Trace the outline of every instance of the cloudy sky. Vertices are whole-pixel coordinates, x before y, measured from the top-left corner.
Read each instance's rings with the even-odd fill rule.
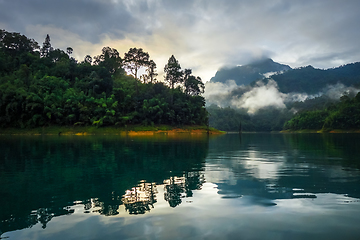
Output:
[[[310,65],[320,68],[329,68],[352,62],[360,61],[360,0],[225,0],[77,0],[0,0],[0,28],[12,32],[18,32],[35,39],[41,46],[47,33],[50,35],[53,47],[65,50],[69,46],[73,48],[75,58],[82,60],[87,53],[93,56],[98,55],[104,46],[116,48],[122,56],[131,47],[143,48],[157,64],[160,74],[169,57],[174,54],[183,68],[192,68],[194,73],[207,82],[220,67],[227,65],[242,65],[262,57],[272,57],[275,61],[295,67]]]

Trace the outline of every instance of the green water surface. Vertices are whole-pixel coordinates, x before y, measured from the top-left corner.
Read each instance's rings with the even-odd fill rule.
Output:
[[[0,239],[195,239],[360,239],[360,134],[252,134],[228,134],[216,137],[184,134],[177,136],[160,135],[143,137],[97,136],[0,136]]]

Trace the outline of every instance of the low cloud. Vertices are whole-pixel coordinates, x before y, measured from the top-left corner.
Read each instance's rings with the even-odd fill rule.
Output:
[[[242,86],[238,86],[234,80],[228,80],[224,83],[218,82],[212,83],[214,82],[209,82],[205,83],[205,91],[204,96],[206,100],[207,105],[211,105],[214,104],[220,107],[225,107],[232,106],[232,97],[235,93],[242,94],[248,91],[250,87]]]
[[[324,88],[323,93],[325,95],[333,99],[339,99],[341,96],[346,95],[355,96],[360,90],[360,89],[359,89],[352,87],[348,87],[340,83],[339,83],[335,85],[330,85]]]
[[[231,102],[233,107],[240,108],[246,108],[249,114],[253,114],[259,110],[259,109],[268,107],[285,108],[284,98],[285,100],[286,94],[279,92],[278,87],[275,81],[271,80],[266,84],[261,83],[263,82],[258,82],[258,85],[242,95],[243,96],[233,96]]]
[[[279,91],[277,83],[273,80],[269,80],[266,84],[261,81],[257,82],[255,86],[243,86],[245,85],[237,86],[234,80],[229,80],[224,83],[217,82],[215,83],[209,82],[205,84],[205,91],[204,96],[206,99],[207,106],[214,104],[220,107],[229,107],[237,109],[245,109],[250,114],[255,114],[259,109],[271,107],[282,109],[286,108],[286,103],[297,102],[302,102],[308,99],[313,99],[317,97],[325,96],[334,100],[338,100],[341,96],[346,95],[355,96],[360,90],[353,87],[348,87],[340,83],[333,85],[329,85],[316,94],[309,95],[305,93],[297,93],[293,92],[289,93],[283,93]]]
[[[217,82],[213,83],[208,81],[205,85],[205,90],[204,97],[206,98],[206,102],[208,106],[214,104],[220,107],[229,107],[241,109],[246,109],[249,114],[253,114],[260,109],[268,107],[285,108],[285,102],[288,98],[288,95],[280,92],[276,82],[272,80],[265,84],[260,80],[254,87],[241,85],[242,86],[237,85],[234,80],[229,80],[224,83]]]

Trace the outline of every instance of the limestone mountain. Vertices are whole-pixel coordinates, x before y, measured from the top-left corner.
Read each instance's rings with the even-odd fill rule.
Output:
[[[339,83],[344,85],[348,87],[352,86],[358,88],[360,87],[360,62],[348,64],[334,68],[326,69],[318,69],[311,66],[302,67],[285,72],[282,74],[277,74],[270,77],[277,82],[280,92],[286,93],[293,92],[303,92],[309,94],[315,94],[317,93],[327,86],[334,85]]]
[[[211,78],[210,82],[225,82],[228,80],[234,80],[237,85],[247,85],[254,81],[259,80],[266,78],[268,73],[276,73],[291,70],[290,66],[278,63],[269,58],[261,60],[246,65],[233,67],[229,68],[223,68],[217,71],[214,77]]]

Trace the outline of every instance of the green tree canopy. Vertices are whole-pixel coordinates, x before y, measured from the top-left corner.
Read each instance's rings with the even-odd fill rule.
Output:
[[[36,42],[21,35],[0,30],[0,127],[10,127],[27,128],[56,125],[74,126],[81,125],[87,126],[92,125],[99,127],[108,125],[115,126],[123,126],[129,124],[138,124],[149,125],[158,124],[181,125],[203,125],[207,123],[207,114],[204,97],[198,96],[200,84],[188,76],[187,95],[181,87],[171,89],[163,83],[155,82],[156,72],[156,65],[154,61],[149,59],[149,55],[141,49],[133,48],[126,54],[127,58],[126,66],[133,72],[134,76],[126,75],[124,70],[123,61],[115,48],[104,47],[101,54],[94,57],[94,63],[90,55],[86,55],[83,62],[78,62],[70,56],[73,48],[68,48],[64,51],[60,49],[52,49],[50,42],[50,36],[47,35],[40,54]],[[147,74],[143,83],[136,78],[139,67],[145,67]],[[181,69],[179,65],[178,71],[180,75],[179,82],[183,82]],[[195,81],[191,86],[191,80]]]
[[[10,53],[12,52],[17,53],[32,52],[40,48],[38,44],[35,40],[27,38],[26,36],[22,35],[19,33],[11,33],[0,29],[0,48]]]

